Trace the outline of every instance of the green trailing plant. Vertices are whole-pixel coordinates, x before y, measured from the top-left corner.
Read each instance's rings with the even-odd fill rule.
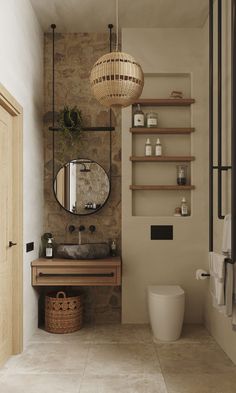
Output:
[[[78,136],[80,132],[82,129],[82,115],[80,110],[76,106],[72,107],[66,106],[59,112],[58,119],[58,123],[60,128],[62,132],[69,134],[71,136]]]

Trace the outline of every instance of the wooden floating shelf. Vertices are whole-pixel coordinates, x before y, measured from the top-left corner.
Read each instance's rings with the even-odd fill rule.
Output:
[[[193,156],[131,156],[130,159],[130,161],[135,162],[190,162],[195,160],[195,157]]]
[[[187,98],[189,99],[170,99],[172,98],[166,99],[152,99],[145,98],[135,101],[134,105],[141,104],[139,105],[146,106],[189,106],[194,103],[195,103],[195,99]]]
[[[130,185],[130,189],[135,191],[136,190],[167,190],[176,191],[174,190],[183,191],[191,190],[195,189],[195,186],[193,185],[177,186],[179,185]]]
[[[195,128],[150,128],[145,128],[132,127],[134,128],[130,128],[130,132],[134,134],[141,134],[139,135],[146,134],[177,134],[189,134],[195,131]]]

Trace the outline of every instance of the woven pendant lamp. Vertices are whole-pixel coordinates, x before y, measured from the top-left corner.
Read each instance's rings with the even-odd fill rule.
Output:
[[[125,107],[130,105],[138,99],[142,92],[144,84],[144,75],[141,67],[131,55],[118,51],[118,0],[116,0],[116,30],[117,28],[116,37],[117,37],[116,50],[105,55],[98,59],[94,65],[91,72],[90,79],[91,88],[96,99],[106,107],[117,106]]]

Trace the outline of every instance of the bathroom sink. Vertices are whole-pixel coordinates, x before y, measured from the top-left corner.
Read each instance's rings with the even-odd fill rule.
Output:
[[[110,250],[109,245],[106,243],[88,243],[84,244],[60,244],[57,246],[56,255],[58,258],[69,259],[98,259],[105,258],[109,256]]]

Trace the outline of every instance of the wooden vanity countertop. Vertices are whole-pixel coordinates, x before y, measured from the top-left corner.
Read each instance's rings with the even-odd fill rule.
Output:
[[[120,266],[121,264],[121,259],[120,255],[115,257],[110,257],[98,259],[87,259],[82,260],[82,259],[78,260],[72,259],[52,258],[53,259],[45,258],[39,258],[31,262],[31,266],[52,266],[50,267],[57,266],[65,267],[72,266],[95,266],[93,267],[102,266]]]
[[[54,258],[53,259],[41,258],[35,260],[31,263],[32,281],[32,286],[108,286],[121,286],[121,257],[107,257],[109,258],[100,259],[78,260]]]

